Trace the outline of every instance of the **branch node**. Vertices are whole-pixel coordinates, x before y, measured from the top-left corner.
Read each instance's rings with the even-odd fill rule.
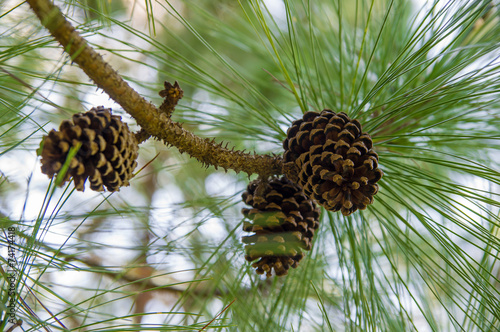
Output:
[[[151,136],[146,130],[142,129],[139,130],[139,131],[135,133],[135,137],[138,144],[140,144],[144,142],[150,138]]]

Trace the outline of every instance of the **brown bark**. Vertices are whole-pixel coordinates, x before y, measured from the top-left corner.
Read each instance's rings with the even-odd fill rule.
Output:
[[[74,63],[78,64],[88,77],[92,79],[97,86],[103,90],[137,121],[142,130],[164,142],[168,146],[176,146],[181,153],[185,152],[197,159],[204,165],[211,165],[224,168],[226,170],[231,169],[237,172],[243,171],[249,174],[257,173],[262,176],[282,173],[282,159],[276,156],[252,154],[223,147],[222,143],[216,144],[214,140],[201,138],[182,128],[181,124],[171,120],[169,116],[147,101],[133,89],[123,79],[86,41],[65,18],[59,9],[49,0],[26,0],[29,4],[44,26],[49,30],[52,35],[64,48]]]

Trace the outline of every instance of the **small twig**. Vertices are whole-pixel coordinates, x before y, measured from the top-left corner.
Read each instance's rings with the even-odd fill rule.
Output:
[[[236,301],[236,298],[229,304],[218,314],[208,323],[199,330],[199,332],[203,331],[206,328],[211,324],[225,311]]]
[[[14,331],[15,328],[23,326],[22,325],[23,321],[20,319],[18,319],[15,324],[11,326],[4,332],[10,332]]]
[[[165,89],[160,91],[159,94],[164,100],[162,104],[159,108],[159,110],[170,118],[178,102],[183,96],[183,91],[176,80],[173,86],[170,82],[165,81],[164,83]],[[135,137],[139,145],[151,137],[151,136],[146,130],[142,129],[139,132],[135,133]]]
[[[237,172],[243,171],[249,174],[257,173],[263,176],[282,173],[282,159],[276,156],[251,154],[226,148],[212,140],[201,138],[182,128],[181,124],[171,120],[169,116],[147,101],[126,83],[123,79],[86,41],[64,17],[58,7],[54,6],[50,0],[26,0],[29,4],[43,25],[49,30],[52,35],[64,48],[71,58],[94,82],[98,87],[102,89],[127,112],[136,120],[138,125],[146,132],[162,141],[166,144],[174,146],[182,153],[187,152],[190,156],[199,160],[202,164],[231,169]]]
[[[159,108],[160,111],[164,113],[170,118],[178,102],[183,96],[183,91],[176,80],[173,85],[169,82],[165,81],[164,84],[165,89],[160,91],[159,94],[164,100],[162,104]]]

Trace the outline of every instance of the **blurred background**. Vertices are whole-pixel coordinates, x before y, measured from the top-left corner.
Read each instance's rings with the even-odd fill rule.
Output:
[[[43,136],[73,114],[101,105],[112,108],[135,131],[139,129],[132,118],[89,80],[46,31],[24,1],[5,0],[0,3],[0,207],[2,277],[1,329],[7,330],[8,285],[6,279],[7,227],[16,227],[18,316],[25,331],[187,331],[194,330],[257,331],[494,331],[500,329],[499,242],[499,150],[500,35],[498,4],[494,1],[363,1],[252,0],[240,1],[63,0],[55,2],[82,35],[136,91],[158,106],[164,81],[178,81],[185,94],[172,117],[195,134],[225,142],[239,150],[281,154],[287,127],[305,111],[329,108],[357,118],[372,137],[385,174],[373,205],[348,217],[323,211],[313,250],[284,278],[258,276],[244,257],[241,193],[255,176],[208,167],[152,138],[140,146],[137,173],[130,185],[116,193],[76,192],[71,183],[59,189],[42,173],[36,151]]]

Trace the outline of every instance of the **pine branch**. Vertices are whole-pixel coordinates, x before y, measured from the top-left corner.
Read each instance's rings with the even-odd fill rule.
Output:
[[[103,90],[127,112],[135,119],[142,130],[169,145],[176,146],[181,153],[185,152],[207,166],[221,167],[226,170],[231,169],[237,172],[243,171],[250,175],[254,173],[264,176],[282,173],[282,159],[277,156],[252,154],[223,147],[222,143],[218,144],[213,140],[201,138],[182,128],[181,124],[171,120],[169,116],[147,101],[133,89],[123,79],[86,41],[65,18],[58,7],[52,4],[51,0],[27,0],[29,4],[44,26],[49,30],[52,35],[64,48],[71,58],[87,75],[97,86]]]

